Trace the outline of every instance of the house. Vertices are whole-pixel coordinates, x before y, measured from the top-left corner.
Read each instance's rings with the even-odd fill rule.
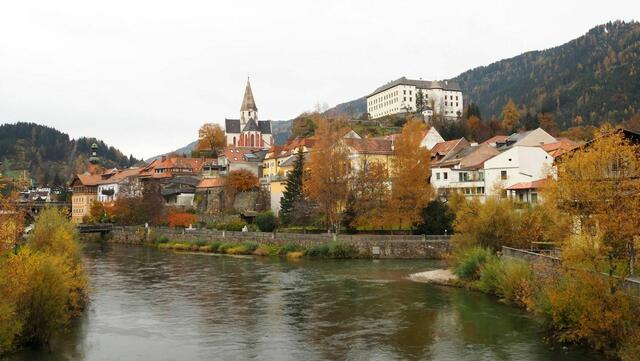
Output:
[[[281,168],[281,164],[289,159],[296,154],[301,149],[303,153],[309,153],[313,147],[316,141],[316,138],[302,138],[298,137],[281,146],[272,146],[267,153],[263,162],[263,181],[265,182],[286,176],[285,171],[287,170]]]
[[[358,172],[365,163],[377,162],[383,164],[388,171],[392,170],[393,148],[393,143],[391,140],[376,138],[348,138],[342,140],[349,150],[349,157],[351,164],[351,169],[354,174]]]
[[[130,197],[142,195],[142,187],[138,178],[141,168],[133,167],[131,168],[119,171],[117,170],[101,175],[101,179],[98,183],[97,194],[97,200],[103,203],[111,203],[116,201],[119,195],[123,194]]]
[[[550,171],[554,160],[552,156],[539,146],[511,146],[499,154],[485,161],[484,166],[485,193],[488,195],[505,195],[502,191],[518,183],[529,182],[545,178]]]
[[[248,78],[240,111],[240,119],[225,119],[225,133],[227,146],[232,147],[246,147],[262,149],[268,149],[274,144],[271,125],[271,121],[267,120],[258,120],[258,111],[252,91],[249,79]]]
[[[463,92],[457,82],[451,81],[434,81],[414,80],[402,77],[381,86],[367,96],[367,111],[373,119],[389,115],[416,111],[418,94],[420,93],[428,108],[426,116],[429,117],[435,114],[440,114],[446,118],[453,119],[458,118],[462,115],[464,107],[463,100]]]
[[[438,195],[446,198],[450,192],[457,192],[463,194],[468,197],[485,197],[485,188],[484,165],[487,160],[500,153],[495,147],[488,144],[471,144],[459,140],[440,150],[444,150],[450,147],[452,149],[447,152],[438,160],[431,163],[431,183]]]
[[[234,147],[227,147],[218,158],[218,163],[221,168],[224,169],[223,173],[227,174],[232,171],[243,169],[251,172],[259,178],[262,177],[263,167],[263,161],[268,151],[260,148]]]
[[[102,179],[100,174],[83,173],[85,174],[76,174],[70,184],[73,193],[72,198],[72,222],[78,224],[82,223],[85,216],[88,216],[93,202],[97,201],[98,190],[98,184]]]

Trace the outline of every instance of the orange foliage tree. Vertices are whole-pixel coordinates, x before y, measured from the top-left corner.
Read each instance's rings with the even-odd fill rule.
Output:
[[[400,135],[395,141],[394,148],[393,168],[391,174],[392,185],[389,210],[387,218],[399,227],[410,226],[421,220],[421,211],[432,198],[434,192],[429,182],[431,173],[430,166],[430,151],[420,145],[426,130],[426,125],[422,122],[413,120],[406,123]]]
[[[184,212],[177,210],[170,211],[167,217],[168,226],[173,228],[177,227],[187,227],[194,224],[198,221],[198,217],[195,214]]]
[[[353,196],[353,207],[355,211],[355,219],[352,225],[377,229],[381,229],[387,224],[385,214],[388,207],[390,189],[389,188],[389,173],[384,163],[373,161],[363,161],[357,173],[354,177],[351,188],[351,192]]]
[[[327,225],[331,227],[334,231],[338,231],[348,192],[348,183],[350,163],[348,149],[341,139],[347,129],[343,120],[339,119],[320,119],[315,133],[318,140],[310,154],[309,171],[304,183],[304,191],[312,202],[318,205]]]
[[[502,116],[503,120],[502,127],[507,133],[517,130],[518,125],[520,118],[520,116],[518,108],[511,98],[510,98],[504,107],[503,106],[502,112]]]
[[[212,156],[217,157],[218,150],[224,148],[226,144],[226,139],[224,130],[217,124],[208,123],[201,126],[199,130],[199,138],[197,146],[197,150],[202,152],[205,151],[210,151]]]

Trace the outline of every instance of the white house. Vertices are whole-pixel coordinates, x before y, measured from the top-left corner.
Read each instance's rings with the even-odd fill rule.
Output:
[[[97,185],[97,200],[103,203],[109,203],[117,200],[118,196],[124,194],[127,196],[137,196],[142,194],[142,187],[137,176],[142,169],[140,168],[130,168],[121,171],[113,170],[107,176],[103,176]]]
[[[447,118],[457,118],[462,115],[464,106],[463,101],[463,93],[459,85],[453,81],[434,81],[414,80],[401,77],[382,86],[373,91],[367,98],[367,111],[373,119],[389,115],[407,112],[415,112],[417,108],[416,95],[421,92],[424,100],[429,109],[426,115],[429,116],[434,113],[439,114]]]
[[[494,157],[484,162],[484,169],[485,193],[488,195],[500,195],[502,191],[513,185],[519,183],[532,182],[546,177],[551,168],[553,161],[553,157],[539,146],[513,146]]]

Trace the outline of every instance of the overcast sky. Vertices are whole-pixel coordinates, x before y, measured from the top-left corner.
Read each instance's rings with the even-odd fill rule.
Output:
[[[225,117],[238,117],[246,78],[250,74],[260,119],[286,120],[325,102],[331,106],[363,96],[385,82],[403,76],[436,80],[453,77],[466,70],[525,52],[559,45],[581,35],[594,26],[615,19],[629,20],[640,17],[640,1],[529,1],[527,6],[517,1],[339,1],[157,1],[112,0],[108,1],[16,1],[0,2],[0,123],[27,121],[52,126],[75,137],[95,136],[133,156],[147,157],[179,148],[196,139],[198,127],[205,122],[222,122]]]

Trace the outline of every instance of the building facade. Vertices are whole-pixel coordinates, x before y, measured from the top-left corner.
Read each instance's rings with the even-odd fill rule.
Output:
[[[258,111],[252,91],[250,83],[248,78],[241,107],[239,119],[225,119],[225,133],[227,146],[234,147],[247,147],[264,149],[268,149],[274,144],[270,120],[258,120]]]
[[[422,98],[426,109],[423,114],[428,118],[436,114],[451,119],[455,119],[461,117],[464,109],[463,98],[463,92],[459,85],[453,81],[435,81],[413,80],[402,77],[378,88],[367,96],[367,111],[372,119],[378,118],[389,115],[408,112],[415,112],[418,108],[417,100]]]

